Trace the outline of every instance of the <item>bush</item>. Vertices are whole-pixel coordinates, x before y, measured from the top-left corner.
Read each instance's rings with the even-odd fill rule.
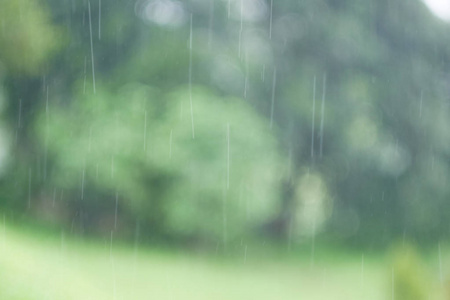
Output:
[[[67,107],[61,106],[52,110],[49,117],[43,112],[36,126],[43,145],[48,145],[49,168],[48,190],[61,189],[73,192],[65,200],[72,204],[79,203],[93,218],[114,220],[115,201],[118,195],[119,223],[123,224],[125,219],[131,220],[132,229],[137,218],[151,232],[182,239],[216,242],[241,236],[259,225],[272,219],[277,212],[280,158],[277,154],[276,141],[269,129],[268,122],[257,115],[247,103],[240,99],[221,98],[201,88],[193,88],[192,95],[195,135],[193,139],[189,89],[183,89],[167,94],[162,94],[147,86],[134,84],[120,89],[118,93],[109,92],[99,86],[95,95],[81,95]],[[101,218],[106,211],[108,216]]]
[[[399,300],[427,300],[430,293],[431,288],[428,275],[423,265],[420,257],[412,245],[399,245],[394,247],[392,252],[393,262],[390,274],[390,280],[391,294],[394,293],[394,299]]]

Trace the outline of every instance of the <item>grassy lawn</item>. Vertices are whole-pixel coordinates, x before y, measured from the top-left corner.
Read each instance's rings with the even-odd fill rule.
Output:
[[[229,259],[220,259],[198,255],[169,251],[159,251],[141,247],[136,251],[133,246],[110,245],[109,241],[102,242],[86,242],[65,237],[36,235],[29,231],[7,228],[3,230],[0,225],[0,299],[140,299],[277,299],[332,299],[336,300],[363,299],[390,299],[388,266],[379,259],[365,258],[362,267],[361,256],[342,258],[317,253],[313,267],[308,259],[280,257],[265,258],[260,255],[252,255],[257,249],[248,248],[246,257]]]

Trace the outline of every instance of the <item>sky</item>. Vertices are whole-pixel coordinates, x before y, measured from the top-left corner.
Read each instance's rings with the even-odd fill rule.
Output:
[[[430,10],[432,12],[438,17],[448,22],[450,22],[450,0],[422,0],[428,7]]]

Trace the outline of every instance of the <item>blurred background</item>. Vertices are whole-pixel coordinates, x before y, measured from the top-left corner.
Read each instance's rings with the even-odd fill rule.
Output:
[[[189,0],[1,0],[0,5],[0,299],[395,299],[399,300],[450,299],[450,10],[450,0],[374,0]]]

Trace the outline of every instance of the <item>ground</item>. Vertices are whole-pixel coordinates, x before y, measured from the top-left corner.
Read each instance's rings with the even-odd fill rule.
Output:
[[[81,240],[61,234],[36,234],[32,231],[7,227],[0,231],[0,299],[22,300],[59,299],[193,299],[199,300],[205,299],[285,299],[331,299],[338,300],[365,299],[369,300],[391,299],[388,265],[378,257],[352,255],[348,256],[324,254],[317,252],[313,262],[308,258],[295,258],[291,256],[273,255],[269,257],[261,255],[256,246],[248,246],[246,254],[229,259],[195,254],[191,252],[155,250],[151,247],[118,245],[113,241],[112,247],[109,239],[102,242]]]

